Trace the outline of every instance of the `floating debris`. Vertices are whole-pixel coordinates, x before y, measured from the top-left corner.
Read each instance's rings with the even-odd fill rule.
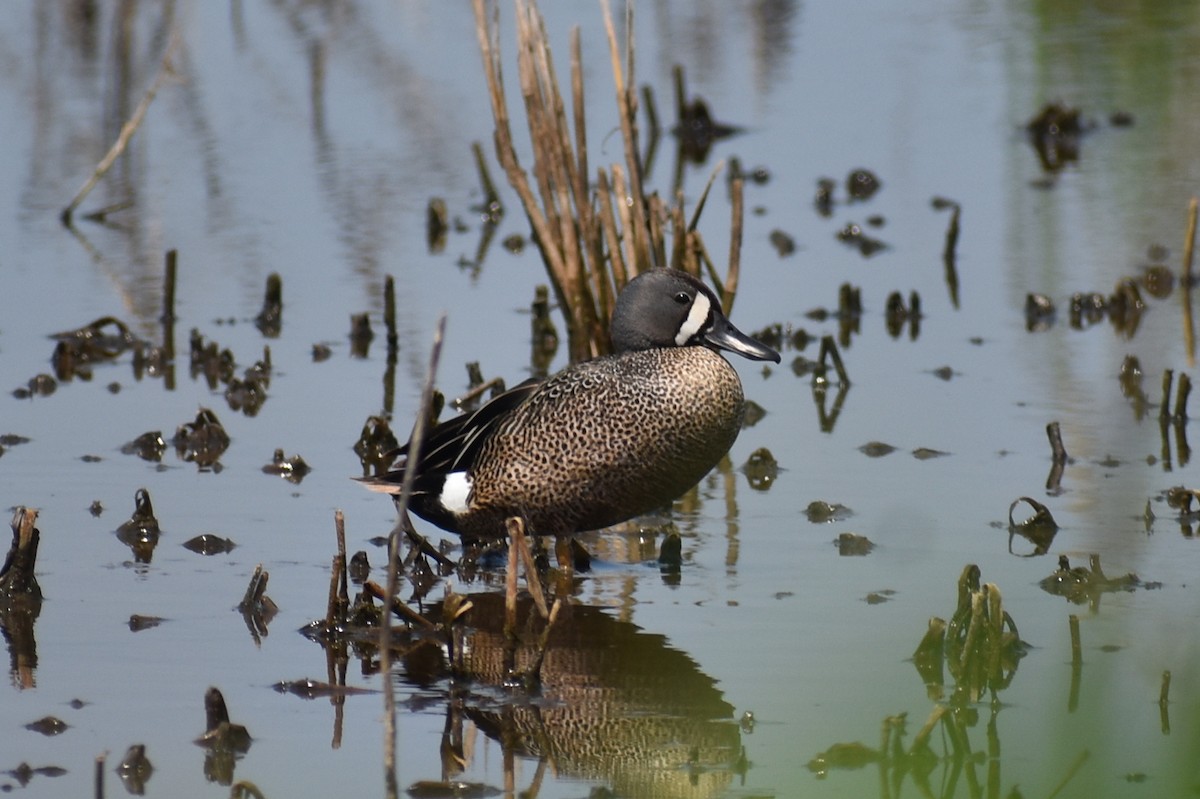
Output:
[[[818,213],[821,217],[828,218],[832,215],[832,211],[834,203],[833,194],[836,187],[836,183],[832,178],[823,177],[818,180],[817,190],[814,199],[814,205]]]
[[[845,532],[838,535],[834,542],[838,548],[840,556],[866,556],[877,546],[866,537],[855,533]]]
[[[37,553],[40,540],[40,532],[35,525],[39,513],[38,509],[20,506],[15,509],[11,522],[12,540],[9,551],[0,569],[0,621],[7,621],[6,616],[11,613],[31,613],[35,619],[43,596],[35,574]]]
[[[883,754],[877,750],[870,748],[860,742],[836,743],[825,751],[818,754],[805,765],[810,771],[822,776],[831,770],[857,770],[883,760]]]
[[[1013,501],[1010,505],[1008,517],[1009,541],[1009,550],[1012,554],[1013,537],[1019,535],[1034,544],[1035,548],[1030,556],[1046,555],[1056,535],[1059,528],[1050,511],[1045,505],[1027,496],[1023,496]],[[1033,515],[1021,522],[1015,522],[1013,515],[1014,510],[1022,502],[1028,504],[1033,511]]]
[[[697,164],[702,164],[706,161],[711,148],[716,141],[729,137],[741,132],[741,128],[718,122],[713,118],[707,104],[703,99],[696,97],[689,102],[685,100],[686,93],[682,66],[676,65],[674,69],[676,92],[676,107],[679,121],[670,131],[678,140],[681,159]]]
[[[130,547],[137,563],[150,563],[153,552],[159,540],[160,526],[154,512],[148,489],[140,488],[135,492],[135,509],[130,519],[120,525],[116,531],[118,540]]]
[[[920,447],[913,450],[911,454],[915,459],[923,461],[941,457],[948,456],[950,453],[925,447]]]
[[[146,755],[146,746],[142,744],[133,744],[129,748],[116,769],[120,781],[130,795],[141,796],[145,794],[145,787],[153,772],[153,766]]]
[[[1102,294],[1095,292],[1078,292],[1073,294],[1070,301],[1069,324],[1072,329],[1083,330],[1103,320],[1108,309],[1108,301]]]
[[[370,321],[369,314],[365,313],[351,315],[351,330],[349,336],[351,348],[351,355],[356,358],[365,359],[368,355],[370,344],[374,337]]]
[[[875,195],[881,187],[881,182],[877,176],[868,169],[856,169],[849,173],[846,179],[846,190],[851,201],[866,201]]]
[[[198,329],[193,328],[190,335],[190,374],[193,380],[203,375],[210,390],[216,390],[218,385],[228,383],[233,377],[236,365],[233,353],[228,349],[221,349],[215,341],[206,341]]]
[[[259,314],[255,319],[255,325],[266,338],[276,338],[281,334],[283,305],[282,298],[282,279],[278,273],[271,273],[267,278],[263,303]]]
[[[1162,264],[1143,265],[1139,283],[1153,297],[1160,300],[1169,297],[1174,288],[1175,278],[1174,273],[1169,267]]]
[[[914,664],[930,692],[940,693],[943,683],[943,665],[948,669],[955,682],[951,706],[979,702],[985,693],[995,694],[1010,684],[1016,673],[1018,663],[1029,647],[1021,640],[1013,618],[1003,609],[999,588],[993,584],[980,584],[981,573],[977,565],[968,564],[959,577],[957,606],[949,624],[937,617],[931,618],[928,629],[913,656]]]
[[[370,416],[364,424],[359,438],[353,446],[353,450],[359,458],[365,475],[383,473],[389,469],[394,459],[394,453],[400,445],[387,420],[381,416]]]
[[[66,769],[56,766],[31,767],[28,763],[23,762],[15,768],[2,773],[8,774],[22,787],[26,787],[31,781],[34,776],[60,777],[68,773]],[[6,786],[0,790],[8,790]]]
[[[1057,102],[1045,105],[1039,113],[1026,124],[1025,128],[1044,171],[1051,174],[1059,173],[1068,165],[1078,161],[1080,140],[1083,133],[1093,127],[1084,121],[1080,110]]]
[[[843,521],[853,516],[853,510],[839,503],[830,503],[818,500],[809,503],[805,511],[808,521],[815,524]]]
[[[874,458],[884,457],[896,451],[897,447],[882,442],[872,441],[859,447],[858,450],[869,457]]]
[[[745,400],[744,407],[745,407],[742,425],[743,430],[754,426],[766,416],[767,412],[762,406],[752,400]]]
[[[426,213],[426,234],[428,250],[433,254],[441,253],[445,248],[447,241],[449,229],[449,217],[448,210],[445,200],[439,197],[433,197],[428,201]]]
[[[679,574],[682,567],[682,540],[678,532],[673,530],[664,537],[660,549],[658,559],[658,564],[661,572],[665,574]]]
[[[12,393],[16,399],[28,399],[34,397],[48,397],[54,394],[58,385],[54,377],[43,373],[31,378],[24,387],[17,388]]]
[[[916,290],[910,293],[909,302],[907,307],[900,292],[894,291],[888,296],[885,307],[885,327],[890,336],[894,339],[898,338],[902,333],[906,324],[910,326],[910,339],[914,341],[919,337],[920,323],[922,316],[920,298]]]
[[[934,376],[948,383],[953,378],[962,374],[954,371],[950,366],[946,365],[930,371]]]
[[[210,749],[223,750],[233,753],[246,753],[249,749],[253,741],[244,725],[231,723],[226,704],[222,694],[216,687],[210,687],[205,694],[206,731],[195,743]]]
[[[775,249],[780,258],[784,258],[793,254],[796,250],[796,245],[793,237],[781,230],[775,229],[769,235],[769,242]]]
[[[41,734],[48,737],[56,736],[66,731],[70,727],[67,723],[56,717],[48,715],[42,718],[24,725],[25,729]]]
[[[268,634],[267,628],[270,622],[278,612],[278,606],[265,593],[269,579],[269,573],[264,570],[261,564],[257,564],[242,600],[237,606],[256,644],[260,644],[260,639]]]
[[[166,620],[165,618],[156,616],[146,616],[138,614],[132,614],[129,619],[128,625],[131,632],[138,632],[156,627]]]
[[[312,345],[312,362],[319,363],[328,360],[332,355],[332,349],[327,343],[317,343]]]
[[[311,699],[335,696],[373,694],[378,692],[374,690],[360,687],[340,685],[317,681],[307,678],[298,680],[282,681],[271,686],[279,693],[287,693],[306,699]]]
[[[275,449],[272,462],[262,467],[262,471],[267,474],[277,475],[294,484],[299,484],[307,474],[311,473],[311,468],[300,455],[295,455],[290,458],[285,458],[283,449]]]
[[[1026,298],[1025,309],[1026,328],[1027,332],[1042,332],[1052,327],[1056,316],[1056,309],[1053,300],[1044,294],[1028,293]]]
[[[766,447],[761,447],[752,452],[742,469],[747,478],[749,484],[755,491],[767,491],[777,478],[779,470],[778,463],[770,451]]]
[[[182,545],[189,550],[198,554],[209,556],[217,554],[229,553],[237,546],[232,540],[212,533],[206,533],[193,537]]]
[[[194,462],[202,468],[218,466],[218,460],[230,444],[230,438],[213,411],[202,407],[194,420],[177,428],[173,441],[178,457],[187,462]]]
[[[867,235],[860,225],[853,222],[849,222],[836,233],[836,238],[844,243],[857,248],[863,257],[871,257],[888,246],[885,242]]]
[[[128,325],[114,317],[106,316],[76,330],[52,334],[51,338],[58,342],[50,360],[59,380],[68,381],[78,376],[88,380],[91,376],[90,367],[95,363],[114,360],[125,352],[143,343],[131,333]]]
[[[1131,592],[1144,585],[1134,572],[1111,578],[1104,574],[1100,564],[1100,556],[1094,553],[1089,556],[1089,567],[1071,567],[1069,560],[1064,554],[1059,557],[1057,570],[1039,582],[1039,588],[1050,594],[1063,597],[1073,604],[1087,604],[1097,607],[1102,594],[1119,591]]]
[[[7,447],[11,447],[31,442],[30,438],[14,434],[4,434],[0,436],[0,448]]]
[[[504,795],[504,790],[482,783],[457,780],[442,780],[438,781],[424,780],[419,780],[410,785],[406,792],[412,799],[450,799],[486,799],[490,797]]]
[[[367,553],[363,550],[359,550],[352,555],[348,563],[348,575],[351,581],[357,585],[361,585],[366,582],[369,576],[371,568],[369,562]]]
[[[131,454],[150,462],[160,462],[167,446],[161,431],[154,430],[144,433],[133,440],[123,445],[119,450],[124,454]]]

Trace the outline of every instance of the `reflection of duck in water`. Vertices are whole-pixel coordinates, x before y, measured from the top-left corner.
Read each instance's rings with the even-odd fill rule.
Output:
[[[619,296],[610,327],[614,354],[574,365],[544,382],[528,381],[499,396],[475,412],[446,421],[432,430],[415,465],[407,462],[407,445],[397,452],[403,458],[393,472],[365,481],[369,488],[399,495],[406,469],[415,468],[411,509],[424,519],[471,540],[495,540],[506,536],[506,519],[521,516],[533,535],[566,535],[608,527],[667,504],[696,484],[728,451],[740,430],[746,403],[737,371],[716,351],[727,350],[753,360],[779,361],[779,353],[736,329],[725,316],[716,295],[697,279],[677,270],[654,269],[630,281]]]
[[[494,692],[473,692],[451,702],[445,749],[462,753],[459,710],[488,736],[519,756],[545,760],[559,777],[589,780],[610,786],[616,795],[631,797],[706,797],[722,795],[742,767],[740,730],[733,717],[733,710],[714,683],[688,655],[670,647],[663,636],[648,633],[595,607],[571,606],[569,622],[554,625],[542,669],[541,694],[515,703]],[[484,593],[469,596],[474,605],[467,617],[467,628],[458,671],[475,682],[497,687],[504,681],[503,595]],[[527,605],[518,611],[518,618],[532,619],[516,651],[518,669],[527,666],[535,656],[535,642],[545,622]],[[409,678],[426,685],[429,674],[409,661]]]

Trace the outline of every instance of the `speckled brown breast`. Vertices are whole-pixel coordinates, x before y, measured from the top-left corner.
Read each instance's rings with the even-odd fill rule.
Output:
[[[521,515],[534,535],[567,534],[614,525],[671,501],[698,482],[732,446],[741,426],[745,401],[738,374],[724,358],[708,348],[692,346],[634,352],[603,358],[572,367],[546,383],[502,423],[483,448],[472,472],[474,490],[467,513],[458,518],[465,536],[488,539],[503,536],[507,517]]]

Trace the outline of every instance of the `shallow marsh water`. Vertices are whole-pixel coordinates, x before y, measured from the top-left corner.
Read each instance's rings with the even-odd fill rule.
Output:
[[[718,158],[769,170],[765,185],[748,185],[742,281],[732,319],[747,331],[778,322],[820,334],[837,330],[806,312],[835,306],[840,283],[862,286],[864,319],[843,355],[853,382],[832,428],[822,430],[808,379],[781,368],[738,363],[748,395],[768,411],[674,518],[684,535],[684,567],[676,583],[619,537],[579,589],[580,619],[620,653],[689,687],[690,705],[622,662],[597,677],[623,718],[713,716],[696,725],[748,760],[630,774],[645,749],[618,758],[558,756],[539,796],[582,796],[603,785],[625,795],[884,796],[879,764],[815,775],[804,764],[840,741],[878,747],[884,718],[907,713],[909,741],[935,707],[910,660],[931,616],[950,617],[962,566],[976,562],[1031,646],[994,710],[984,701],[969,741],[976,759],[933,764],[933,795],[1005,795],[1080,796],[1189,795],[1200,786],[1197,543],[1159,496],[1168,487],[1198,483],[1195,462],[1163,457],[1156,407],[1140,420],[1116,380],[1123,358],[1138,357],[1153,402],[1164,369],[1193,373],[1183,347],[1180,294],[1150,299],[1135,334],[1068,327],[1066,308],[1074,291],[1110,292],[1161,244],[1178,270],[1187,199],[1198,190],[1200,14],[1192,3],[1074,9],[936,1],[912,3],[639,4],[637,82],[654,85],[661,117],[670,119],[671,67],[678,62],[718,119],[746,127],[684,176],[689,208]],[[256,740],[235,771],[271,796],[383,792],[379,695],[349,695],[337,735],[332,704],[273,692],[276,681],[325,676],[325,654],[294,630],[324,613],[336,508],[345,510],[350,550],[367,549],[378,576],[381,552],[367,542],[391,529],[393,506],[346,479],[360,470],[351,448],[367,415],[383,411],[382,281],[396,277],[400,336],[393,426],[408,430],[437,315],[449,313],[440,385],[451,396],[465,388],[465,361],[515,383],[528,369],[528,305],[545,274],[532,247],[515,256],[497,242],[528,230],[515,198],[481,264],[471,141],[490,145],[491,125],[469,6],[404,3],[199,3],[115,9],[83,2],[27,2],[11,9],[0,31],[0,176],[0,387],[9,393],[50,368],[51,335],[111,314],[157,342],[164,250],[180,251],[176,382],[134,377],[128,354],[43,398],[0,398],[0,433],[31,438],[0,455],[0,503],[42,508],[35,685],[9,684],[0,698],[0,770],[59,765],[65,776],[33,776],[21,796],[87,795],[95,756],[109,752],[109,773],[129,744],[147,743],[150,796],[222,796],[204,774],[203,691],[215,684]],[[401,786],[441,778],[447,683],[422,681],[410,664],[397,670]],[[545,8],[556,52],[565,53],[569,26],[583,25],[593,164],[620,157],[600,11],[582,2]],[[187,374],[186,341],[192,327],[233,351],[242,370],[269,344],[275,371],[265,405],[250,419]],[[80,211],[132,200],[107,223],[62,228],[57,215],[103,154],[153,78],[172,25],[181,37],[174,68],[125,155]],[[160,468],[119,450],[146,430],[174,431],[202,406],[214,409],[233,437],[219,472],[201,472],[168,451]],[[1099,125],[1082,139],[1080,158],[1049,185],[1021,126],[1054,99],[1079,107]],[[1071,605],[1037,587],[1063,553],[1080,565],[1094,552],[1112,576],[1132,572],[1160,587],[1105,595],[1095,608]],[[1009,502],[1025,494],[1046,502],[1062,527],[1044,558],[1004,529]],[[150,564],[137,564],[113,533],[148,487],[164,532]],[[816,215],[816,183],[868,167],[884,182],[876,198]],[[257,643],[233,608],[259,562],[280,611]],[[944,283],[941,253],[949,214],[929,207],[934,195],[962,203],[957,307]],[[888,336],[882,310],[891,291],[920,293],[924,315],[917,338]],[[833,237],[844,224],[880,214],[887,249],[867,259]],[[501,745],[477,732],[463,779],[503,786]],[[436,195],[465,223],[440,254],[428,252],[424,207]],[[253,324],[271,271],[284,277],[283,333],[266,341]],[[1047,494],[1046,423],[1059,420],[1070,455],[1059,494]],[[315,470],[298,486],[260,472],[276,447],[302,455]],[[702,222],[710,252],[727,251],[728,201],[718,188]],[[739,467],[766,445],[781,467],[768,491],[752,490]],[[1061,309],[1049,331],[1025,332],[1025,293],[1047,293]],[[349,355],[349,316],[369,311],[378,335],[365,359]],[[817,498],[850,506],[851,519],[815,526],[803,512]],[[235,540],[232,552],[203,558],[181,544],[206,531]],[[1080,616],[1084,664],[1073,701],[1068,615]],[[833,541],[842,531],[864,534],[878,546],[866,557],[840,557]],[[662,141],[650,185],[670,189],[675,144]],[[51,714],[71,727],[46,738],[23,726]],[[1172,671],[1168,732],[1157,705],[1162,671]],[[473,707],[503,708],[504,693],[477,684]],[[797,252],[781,259],[768,239],[776,228],[796,238]],[[501,4],[501,44],[512,54],[511,7]],[[164,616],[162,625],[131,633],[130,614]],[[529,787],[538,763],[519,758],[515,784]],[[351,670],[350,684],[377,691],[380,677]],[[873,440],[899,448],[882,459],[858,451]],[[1114,110],[1132,113],[1131,128],[1107,123]],[[332,346],[330,360],[312,362],[316,342]],[[917,461],[918,446],[949,454]],[[466,727],[488,729],[482,711]]]

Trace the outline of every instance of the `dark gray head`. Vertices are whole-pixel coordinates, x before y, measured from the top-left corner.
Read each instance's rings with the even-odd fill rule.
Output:
[[[707,346],[714,349],[724,349],[754,360],[780,361],[779,354],[766,345],[743,333],[731,324],[722,311],[717,297],[707,286],[684,272],[668,269],[654,269],[640,275],[629,282],[619,295],[610,328],[614,352],[621,352],[684,346]]]

